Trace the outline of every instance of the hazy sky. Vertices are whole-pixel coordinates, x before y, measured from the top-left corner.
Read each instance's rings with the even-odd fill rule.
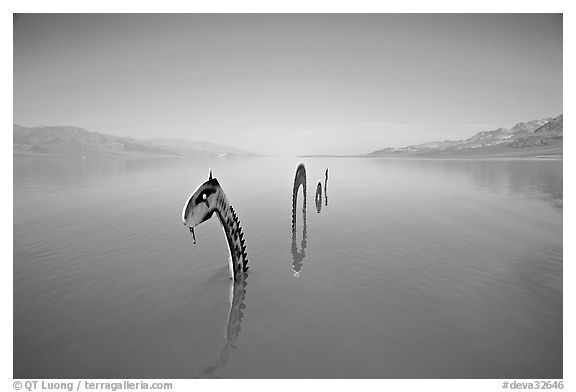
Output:
[[[330,153],[335,154],[362,153],[389,146],[396,147],[437,140],[466,138],[479,131],[562,114],[562,16],[557,14],[457,15],[342,14],[338,15],[305,14],[125,15],[49,15],[20,15],[14,21],[14,122],[23,125],[75,125],[94,131],[141,138],[170,137],[211,141],[263,153],[282,154]]]

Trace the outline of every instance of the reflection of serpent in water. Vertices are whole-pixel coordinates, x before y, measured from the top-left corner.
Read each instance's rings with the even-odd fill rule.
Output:
[[[301,251],[298,251],[296,240],[296,231],[294,228],[292,231],[292,242],[291,249],[293,260],[293,266],[294,276],[298,277],[303,265],[303,260],[305,257],[305,251],[307,244],[307,238],[306,217],[306,213],[304,210],[303,215],[303,232],[301,244]]]
[[[293,260],[293,266],[294,276],[298,277],[302,267],[305,254],[307,236],[306,219],[306,195],[307,191],[306,184],[306,171],[303,163],[300,162],[297,167],[294,182],[292,200],[292,240],[291,249]],[[297,198],[300,185],[303,189],[303,233],[301,245],[301,250],[299,253],[296,241],[296,216]]]
[[[244,315],[246,290],[247,284],[245,278],[246,273],[243,273],[244,277],[240,280],[230,282],[231,298],[230,308],[226,330],[226,343],[221,351],[215,366],[208,366],[198,373],[197,378],[221,378],[221,372],[228,363],[230,355],[230,349],[236,349],[235,343],[239,336],[241,329],[241,323]]]
[[[241,280],[245,273],[248,269],[247,264],[248,263],[245,245],[244,235],[238,218],[234,209],[229,203],[225,194],[216,178],[212,178],[212,172],[210,169],[209,179],[198,187],[191,195],[186,202],[183,209],[182,218],[185,226],[189,227],[190,232],[196,243],[194,228],[210,218],[216,213],[223,228],[224,233],[226,237],[229,251],[229,265],[231,277],[235,280]]]

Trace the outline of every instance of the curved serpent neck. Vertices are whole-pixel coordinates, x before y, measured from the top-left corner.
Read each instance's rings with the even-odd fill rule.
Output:
[[[234,209],[228,202],[222,190],[222,199],[220,199],[215,210],[223,228],[226,238],[229,251],[230,263],[230,272],[232,277],[236,280],[242,277],[248,269],[247,262],[248,264],[244,235],[240,222]]]
[[[212,217],[216,213],[222,226],[227,242],[229,253],[229,260],[230,274],[233,279],[237,280],[248,270],[247,263],[248,263],[244,238],[244,234],[237,215],[234,209],[230,204],[217,179],[213,178],[210,171],[209,179],[198,187],[191,195],[185,203],[182,214],[183,224],[189,228],[195,241],[194,228]]]

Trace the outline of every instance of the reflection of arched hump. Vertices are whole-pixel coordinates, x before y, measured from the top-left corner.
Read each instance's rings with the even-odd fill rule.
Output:
[[[306,182],[306,171],[303,163],[300,162],[297,167],[294,181],[292,203],[292,238],[291,249],[293,260],[293,266],[294,276],[298,277],[302,267],[307,241],[306,210],[306,197],[307,193]],[[296,211],[298,192],[301,185],[303,189],[303,232],[301,244],[301,251],[299,251],[296,242]]]
[[[291,249],[293,260],[293,265],[294,277],[298,277],[303,265],[303,260],[305,257],[305,251],[307,244],[307,234],[306,213],[306,209],[303,212],[303,231],[301,245],[301,251],[298,251],[296,240],[296,231],[295,227],[292,231],[292,238]]]
[[[304,165],[302,162],[298,162],[294,180],[292,200],[292,227],[294,231],[296,224],[296,210],[298,191],[301,185],[303,189],[303,210],[305,215],[306,205],[307,192],[306,179],[306,170]]]
[[[324,191],[325,199],[325,205],[326,207],[328,203],[327,190],[328,172],[328,168],[326,168],[325,175]]]
[[[230,282],[230,289],[232,292],[230,307],[226,330],[226,342],[221,352],[215,365],[207,367],[198,374],[197,378],[221,378],[221,372],[227,364],[229,360],[230,349],[236,349],[235,344],[241,330],[241,323],[244,315],[246,290],[247,284],[245,279],[247,274],[244,272],[242,279],[238,279]]]
[[[322,185],[320,181],[318,181],[316,189],[315,198],[315,202],[317,213],[319,213],[321,212],[322,202]]]

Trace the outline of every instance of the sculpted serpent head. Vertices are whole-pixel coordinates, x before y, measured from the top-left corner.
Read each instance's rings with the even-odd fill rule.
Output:
[[[219,205],[219,201],[222,197],[222,189],[217,179],[212,177],[212,171],[210,170],[208,180],[197,187],[197,188],[190,196],[184,205],[182,213],[182,218],[184,225],[188,227],[195,240],[194,228],[204,222],[210,219]]]

